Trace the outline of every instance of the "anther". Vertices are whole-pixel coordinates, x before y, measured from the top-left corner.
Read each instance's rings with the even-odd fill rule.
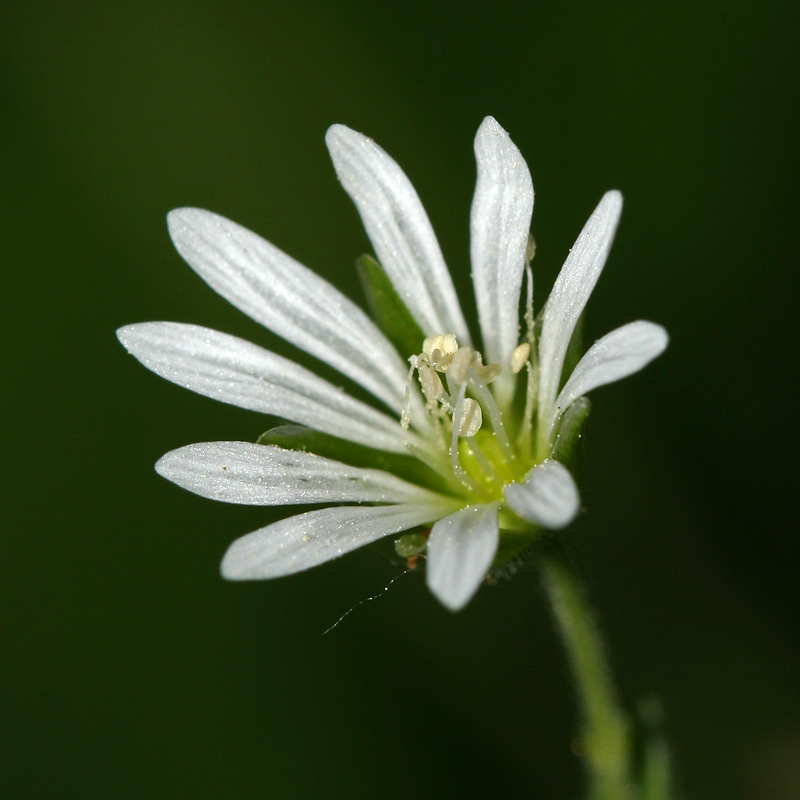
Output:
[[[459,426],[458,436],[468,438],[473,437],[478,431],[482,424],[482,412],[478,402],[470,398],[464,399],[462,413]]]
[[[515,374],[519,373],[527,362],[530,355],[530,344],[527,342],[523,342],[513,351],[510,362],[512,372]]]
[[[420,382],[423,393],[427,401],[429,408],[435,407],[436,402],[444,395],[444,389],[441,380],[435,370],[430,366],[426,364],[419,364],[418,369]]]
[[[478,364],[474,368],[477,375],[486,384],[490,383],[500,374],[502,367],[498,364],[482,365]]]
[[[525,259],[529,264],[533,259],[535,254],[536,248],[535,241],[533,235],[529,232],[528,239],[526,249]]]
[[[476,355],[475,351],[468,347],[461,347],[453,355],[447,371],[449,376],[455,383],[460,384],[464,383],[469,377],[469,370],[476,362]]]
[[[434,350],[439,350],[444,355],[453,355],[458,349],[457,339],[453,333],[443,335],[441,334],[426,338],[423,343],[423,354],[431,356]]]

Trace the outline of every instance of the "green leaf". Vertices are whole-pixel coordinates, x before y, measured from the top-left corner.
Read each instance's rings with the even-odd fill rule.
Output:
[[[376,323],[404,358],[421,352],[425,335],[396,291],[381,265],[372,256],[364,255],[356,260],[357,270],[370,311]]]
[[[271,429],[262,434],[257,440],[257,444],[274,445],[289,450],[302,450],[358,467],[380,469],[396,475],[408,481],[436,491],[443,491],[449,494],[450,489],[441,477],[413,456],[390,453],[350,442],[303,426],[292,424],[284,424]]]

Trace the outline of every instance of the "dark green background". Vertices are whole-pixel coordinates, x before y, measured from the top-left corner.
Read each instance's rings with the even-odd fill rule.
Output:
[[[328,125],[340,121],[374,136],[404,167],[423,199],[468,310],[468,215],[474,181],[472,138],[483,115],[494,114],[529,160],[535,186],[536,273],[542,299],[579,230],[605,189],[621,188],[627,202],[612,257],[589,307],[590,339],[636,317],[662,322],[673,336],[668,353],[639,376],[595,394],[583,490],[586,513],[565,535],[591,586],[627,703],[655,693],[662,699],[684,797],[779,800],[800,796],[795,424],[798,217],[796,3],[642,4],[637,2],[489,4],[269,3],[4,3],[0,8],[0,197],[2,201],[4,497],[0,789],[5,797],[572,798],[581,790],[580,764],[571,752],[575,709],[561,651],[532,569],[481,592],[464,613],[451,616],[428,595],[421,575],[407,575],[324,637],[322,632],[351,606],[379,591],[400,569],[369,550],[284,581],[247,585],[223,583],[217,562],[232,539],[277,517],[276,512],[217,505],[184,493],[156,476],[151,465],[165,451],[193,441],[257,438],[268,421],[190,394],[144,371],[115,341],[116,326],[160,318],[204,324],[295,354],[213,294],[176,256],[163,217],[179,204],[210,208],[254,229],[358,298],[352,264],[368,245],[354,209],[335,179],[322,138]]]

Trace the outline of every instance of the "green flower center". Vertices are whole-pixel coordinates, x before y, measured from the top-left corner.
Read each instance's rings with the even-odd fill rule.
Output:
[[[408,399],[402,417],[403,427],[409,427],[410,385],[416,372],[426,404],[428,454],[433,453],[433,466],[447,478],[455,494],[469,498],[470,503],[502,501],[504,486],[523,479],[533,465],[531,453],[531,435],[533,407],[533,387],[530,345],[526,341],[515,350],[508,365],[484,364],[480,353],[469,347],[460,347],[453,333],[426,338],[421,353],[410,358]],[[527,397],[521,419],[512,407],[501,409],[488,385],[500,375],[504,368],[515,376],[525,368],[528,378]]]

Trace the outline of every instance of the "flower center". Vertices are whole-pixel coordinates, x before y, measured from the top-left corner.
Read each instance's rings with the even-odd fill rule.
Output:
[[[504,366],[497,364],[484,364],[481,353],[469,347],[459,345],[454,334],[441,334],[424,339],[421,353],[411,356],[406,404],[401,419],[404,428],[408,428],[412,380],[416,371],[432,427],[432,445],[444,456],[442,466],[446,465],[449,479],[461,490],[465,489],[478,501],[502,499],[503,486],[522,477],[530,467],[529,448],[513,445],[509,434],[514,431],[513,419],[505,421],[489,385],[501,372]],[[516,375],[529,363],[530,345],[526,341],[515,349],[507,368]],[[530,435],[530,427],[523,424],[518,431],[520,435]]]

